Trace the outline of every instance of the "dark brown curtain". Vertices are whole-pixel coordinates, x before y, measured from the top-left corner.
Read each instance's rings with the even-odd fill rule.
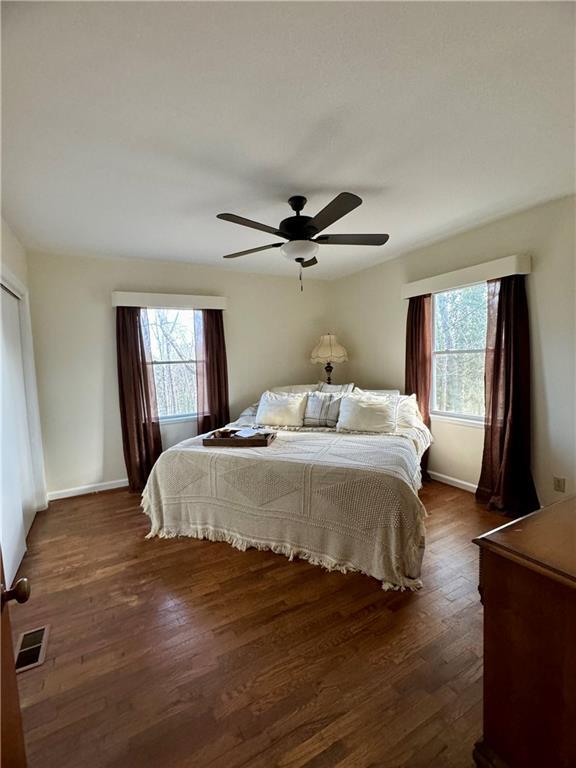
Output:
[[[531,387],[529,319],[524,275],[515,275],[488,282],[488,321],[485,368],[485,436],[481,475],[476,494],[477,499],[514,517],[524,516],[540,507],[531,472]]]
[[[152,467],[162,451],[161,437],[157,412],[154,379],[148,348],[147,337],[143,330],[141,320],[142,311],[138,308],[130,307],[118,307],[116,321],[119,394],[124,456],[127,469],[130,491],[142,491],[145,485]],[[144,312],[142,319],[146,320]]]
[[[222,310],[204,310],[195,312],[196,364],[196,374],[198,409],[198,430],[200,434],[222,427],[230,421],[229,410],[228,376],[226,350],[224,334],[223,315]]]
[[[432,329],[431,294],[409,298],[406,335],[405,384],[405,392],[408,396],[415,393],[422,417],[426,425],[430,428],[430,411],[432,348]],[[422,457],[421,463],[423,478],[427,480],[428,450]]]

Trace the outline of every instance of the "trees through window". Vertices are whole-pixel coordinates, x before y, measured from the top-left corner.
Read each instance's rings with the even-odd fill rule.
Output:
[[[158,412],[160,419],[173,418],[197,414],[196,369],[196,339],[202,336],[202,312],[194,310],[168,309],[155,309],[149,308],[141,313],[143,334],[150,353],[154,374]]]
[[[436,413],[475,418],[484,418],[484,377],[487,317],[487,287],[486,282],[433,295],[433,350],[431,410]]]

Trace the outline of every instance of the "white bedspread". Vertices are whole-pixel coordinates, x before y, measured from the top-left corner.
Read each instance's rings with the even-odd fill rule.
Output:
[[[394,434],[344,434],[331,431],[278,431],[276,439],[266,448],[204,448],[201,436],[183,442],[164,452],[156,463],[143,494],[142,507],[151,520],[150,536],[171,537],[180,535],[228,542],[240,549],[255,547],[302,558],[330,569],[362,572],[381,580],[384,589],[420,588],[420,572],[424,546],[424,508],[416,495],[421,484],[420,457],[429,444],[429,433],[424,429],[403,429]]]

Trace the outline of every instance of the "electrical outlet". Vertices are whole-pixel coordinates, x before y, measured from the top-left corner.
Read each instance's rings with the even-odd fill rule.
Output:
[[[565,489],[566,479],[562,477],[553,476],[553,483],[554,491],[564,493]]]

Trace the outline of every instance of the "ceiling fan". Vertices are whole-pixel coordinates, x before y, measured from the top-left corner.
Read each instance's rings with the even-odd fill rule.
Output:
[[[316,256],[320,245],[328,244],[349,245],[366,245],[377,246],[384,245],[389,239],[389,234],[379,234],[321,235],[320,232],[352,211],[362,203],[362,199],[356,195],[348,192],[342,192],[313,217],[300,214],[308,200],[300,195],[289,197],[288,204],[296,214],[281,221],[279,227],[276,228],[229,213],[219,213],[217,218],[272,234],[283,238],[288,242],[276,243],[225,255],[223,258],[229,259],[273,248],[279,248],[285,257],[300,264],[301,267],[309,267],[318,263]]]

